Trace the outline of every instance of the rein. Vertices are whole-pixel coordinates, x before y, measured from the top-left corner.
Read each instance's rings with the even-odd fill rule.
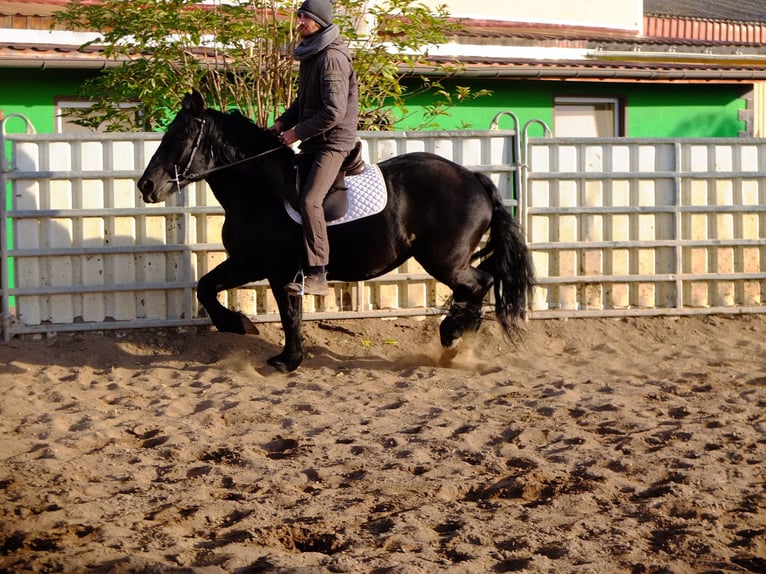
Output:
[[[195,118],[196,121],[200,122],[200,129],[195,139],[195,142],[186,165],[182,172],[179,173],[178,165],[174,164],[175,177],[169,181],[176,183],[179,193],[182,185],[195,180],[200,180],[211,174],[264,156],[274,152],[282,148],[282,145],[272,148],[260,153],[232,162],[205,170],[196,172],[189,171],[197,153],[201,142],[207,120],[204,118]]]

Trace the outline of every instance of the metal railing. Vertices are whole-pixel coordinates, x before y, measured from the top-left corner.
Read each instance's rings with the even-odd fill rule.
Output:
[[[765,312],[766,284],[766,141],[737,139],[695,140],[592,139],[580,140],[553,138],[529,141],[530,167],[522,199],[529,244],[536,261],[539,283],[532,315],[539,317],[706,314],[715,313],[756,313]]]

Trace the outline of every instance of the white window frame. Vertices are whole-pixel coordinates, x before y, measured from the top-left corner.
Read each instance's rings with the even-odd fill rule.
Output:
[[[613,111],[612,124],[614,133],[611,135],[618,137],[623,135],[623,124],[621,120],[622,108],[623,107],[621,98],[617,97],[605,97],[601,96],[597,97],[579,96],[554,96],[553,109],[554,136],[560,136],[556,132],[555,128],[556,122],[556,106],[578,105],[583,106],[606,104],[611,104]]]
[[[65,124],[64,121],[64,111],[67,109],[85,109],[93,106],[93,102],[88,100],[66,99],[56,99],[56,105],[55,128],[57,134],[65,133],[63,130]],[[129,108],[136,107],[135,103],[126,102],[116,104],[116,107],[125,109]]]

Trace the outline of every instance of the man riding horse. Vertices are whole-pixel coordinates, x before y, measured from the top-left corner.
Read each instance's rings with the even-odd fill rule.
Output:
[[[333,22],[333,8],[330,0],[305,0],[298,11],[298,29],[302,39],[293,54],[300,61],[298,94],[294,101],[269,129],[280,134],[280,141],[288,146],[300,140],[301,154],[297,157],[298,173],[298,204],[303,226],[306,262],[306,269],[303,284],[296,282],[288,283],[284,288],[292,295],[310,294],[323,296],[329,293],[326,277],[326,267],[329,262],[329,244],[323,206],[323,202],[334,182],[344,160],[355,145],[357,138],[358,106],[358,90],[356,76],[351,64],[352,56],[340,36],[339,28]]]

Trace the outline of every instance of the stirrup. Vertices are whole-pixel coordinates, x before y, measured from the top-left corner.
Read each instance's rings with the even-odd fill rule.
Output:
[[[330,291],[326,276],[326,272],[304,275],[301,270],[295,277],[295,281],[286,285],[285,288],[288,293],[295,296],[304,295],[311,295],[324,297],[329,295]],[[303,275],[302,280],[299,284],[297,280],[300,275]]]
[[[293,281],[285,285],[284,289],[288,295],[297,296],[303,296],[305,287],[305,275],[302,269],[295,274]]]

